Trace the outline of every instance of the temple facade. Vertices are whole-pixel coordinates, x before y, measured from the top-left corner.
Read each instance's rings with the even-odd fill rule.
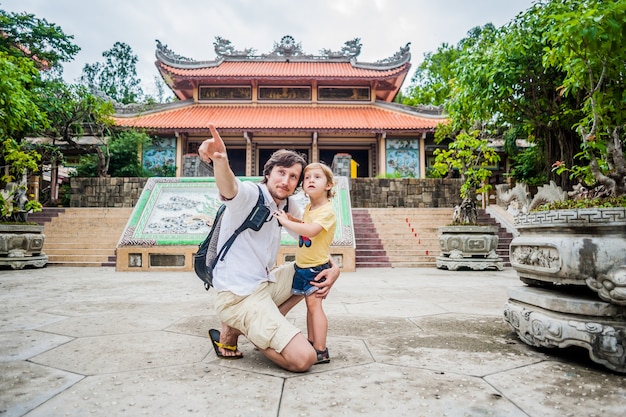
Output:
[[[294,149],[306,155],[309,162],[322,161],[331,166],[337,155],[351,157],[351,176],[370,177],[385,175],[424,178],[432,157],[434,130],[438,124],[447,121],[438,108],[419,108],[393,103],[411,67],[409,43],[390,57],[371,63],[357,61],[362,47],[359,38],[346,42],[339,51],[323,49],[316,55],[304,53],[300,44],[290,36],[284,36],[269,53],[258,54],[252,49],[237,50],[230,41],[217,37],[214,43],[216,56],[215,60],[199,61],[177,55],[157,40],[155,63],[164,81],[179,100],[148,110],[126,109],[115,114],[115,123],[121,127],[142,129],[156,138],[151,147],[142,152],[145,167],[161,164],[176,164],[177,177],[204,176],[198,165],[197,150],[202,141],[210,137],[208,123],[214,124],[220,132],[228,148],[231,167],[237,176],[261,176],[264,163],[275,150],[282,148]]]

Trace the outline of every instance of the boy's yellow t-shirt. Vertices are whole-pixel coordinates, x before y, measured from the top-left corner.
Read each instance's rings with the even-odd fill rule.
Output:
[[[296,264],[300,267],[307,268],[324,264],[330,260],[330,252],[329,248],[333,240],[336,226],[336,218],[332,202],[329,202],[314,210],[310,210],[310,203],[306,205],[303,216],[303,222],[308,224],[315,223],[319,224],[323,229],[318,235],[312,238],[301,236],[299,238],[298,246],[296,250]]]

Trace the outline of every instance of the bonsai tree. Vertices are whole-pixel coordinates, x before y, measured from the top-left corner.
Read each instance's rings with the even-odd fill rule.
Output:
[[[495,150],[489,146],[489,140],[484,137],[480,137],[478,129],[470,132],[461,131],[449,145],[447,149],[438,149],[434,151],[435,159],[433,171],[442,177],[446,176],[451,177],[454,171],[458,171],[463,182],[460,191],[461,203],[455,207],[453,218],[453,224],[477,224],[477,213],[475,198],[477,194],[486,192],[493,187],[487,182],[492,172],[487,168],[497,163],[501,159]],[[444,125],[437,129],[436,138],[438,143],[442,141],[448,130]]]
[[[35,150],[27,150],[19,143],[13,139],[6,139],[2,144],[2,152],[1,156],[3,165],[3,174],[0,178],[0,184],[4,185],[0,193],[0,219],[2,222],[17,223],[22,223],[27,221],[27,214],[33,212],[37,212],[42,210],[42,205],[37,201],[30,199],[27,194],[28,190],[28,174],[37,172],[39,168],[39,162],[41,157]]]

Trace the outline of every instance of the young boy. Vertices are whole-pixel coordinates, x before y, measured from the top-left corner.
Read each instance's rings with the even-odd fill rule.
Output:
[[[304,295],[307,307],[307,328],[309,341],[317,352],[317,363],[328,363],[330,359],[326,343],[328,322],[322,307],[323,297],[312,296],[319,288],[311,284],[320,271],[331,267],[329,247],[333,239],[336,226],[336,219],[331,199],[334,195],[334,179],[333,174],[329,167],[320,163],[313,163],[306,166],[304,170],[303,190],[308,196],[310,201],[305,207],[302,221],[295,219],[280,209],[274,214],[280,223],[286,228],[292,232],[300,235],[296,256],[295,272],[292,289],[292,293],[298,295]]]

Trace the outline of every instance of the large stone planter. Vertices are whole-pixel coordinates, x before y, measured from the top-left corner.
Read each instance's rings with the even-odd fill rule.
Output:
[[[47,256],[43,253],[43,247],[45,236],[43,233],[44,226],[34,225],[6,224],[8,225],[0,224],[0,265],[10,266],[14,269],[21,269],[27,266],[43,267],[47,264],[48,260]]]
[[[510,256],[511,264],[522,281],[530,285],[563,284],[589,287],[598,294],[601,299],[615,304],[626,305],[626,208],[558,210],[532,213],[518,216],[516,225],[519,235],[512,240],[510,247]]]
[[[527,287],[511,288],[504,310],[504,318],[521,340],[530,345],[557,348],[579,346],[588,350],[591,360],[617,372],[626,373],[626,208],[605,208],[599,209],[558,210],[533,213],[519,216],[515,221],[519,235],[512,240],[510,247],[511,264]]]
[[[502,258],[498,256],[496,251],[498,243],[498,228],[494,226],[466,225],[457,225],[453,226],[444,226],[439,228],[439,239],[441,254],[436,259],[436,266],[441,269],[456,270],[464,268],[468,269],[477,270],[493,269],[502,270],[503,268]]]

